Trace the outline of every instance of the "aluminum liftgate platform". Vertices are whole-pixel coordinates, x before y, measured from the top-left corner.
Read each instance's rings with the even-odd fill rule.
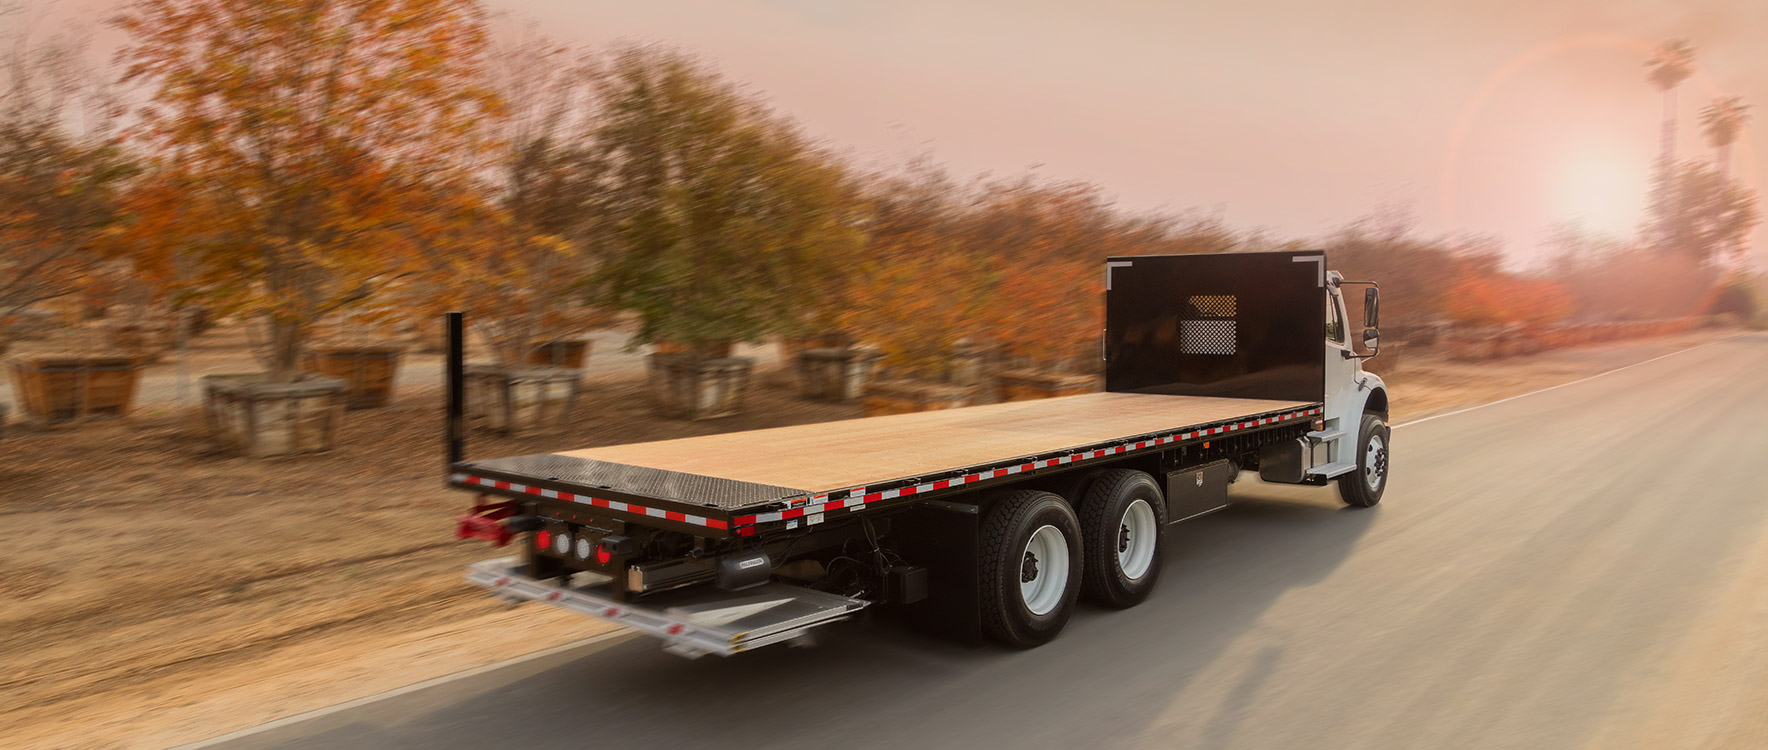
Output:
[[[776,582],[732,592],[704,585],[647,596],[641,605],[618,601],[613,597],[610,577],[582,571],[564,579],[537,580],[523,574],[524,565],[514,557],[474,563],[469,569],[467,580],[511,601],[538,601],[648,633],[663,640],[667,651],[692,658],[708,654],[727,656],[770,644],[803,642],[812,628],[844,620],[869,604],[865,601]]]

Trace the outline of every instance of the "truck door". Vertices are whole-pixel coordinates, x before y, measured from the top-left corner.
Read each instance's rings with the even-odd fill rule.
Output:
[[[1326,412],[1326,431],[1342,427],[1346,434],[1354,438],[1359,425],[1355,422],[1345,425],[1338,406],[1353,401],[1351,391],[1355,386],[1355,372],[1360,361],[1348,355],[1355,354],[1351,347],[1347,311],[1341,290],[1337,283],[1342,277],[1335,271],[1330,273],[1325,297],[1326,321],[1324,356]],[[1333,440],[1328,461],[1337,461],[1341,455],[1347,455],[1346,439]]]

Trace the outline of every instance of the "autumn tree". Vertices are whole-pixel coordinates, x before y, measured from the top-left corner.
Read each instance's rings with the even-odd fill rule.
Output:
[[[1743,244],[1761,218],[1756,195],[1710,166],[1699,162],[1689,162],[1654,179],[1644,231],[1648,243],[1662,253],[1696,265],[1727,257]]]
[[[432,272],[408,291],[418,296],[409,307],[429,318],[446,309],[466,310],[475,329],[485,336],[501,359],[513,363],[523,361],[536,342],[580,332],[606,319],[599,309],[583,303],[585,282],[609,253],[602,181],[605,171],[597,157],[593,131],[600,115],[594,96],[594,57],[532,31],[501,45],[488,69],[489,83],[505,106],[505,115],[491,125],[497,144],[491,155],[486,205],[470,211],[475,217],[464,227],[453,254],[428,256],[425,260]]]
[[[1061,259],[1042,263],[1005,265],[998,270],[994,298],[985,317],[990,324],[990,336],[1001,345],[1005,354],[1027,360],[1034,367],[1061,370],[1073,364],[1091,347],[1095,358],[1104,323],[1103,265],[1074,259]]]
[[[598,155],[607,169],[605,209],[617,255],[599,276],[606,301],[639,314],[638,342],[671,342],[699,354],[712,354],[734,343],[793,328],[800,299],[818,292],[812,284],[821,265],[860,239],[848,203],[849,179],[840,165],[764,104],[685,55],[664,49],[635,47],[617,51],[600,80],[601,122],[596,131]]]
[[[1750,120],[1749,105],[1745,104],[1740,96],[1720,96],[1701,111],[1702,133],[1715,150],[1714,161],[1716,169],[1721,177],[1729,177],[1731,164],[1731,149]]]
[[[1456,265],[1456,279],[1444,297],[1443,312],[1451,320],[1473,326],[1517,325],[1537,329],[1569,317],[1575,310],[1575,298],[1561,285],[1549,279],[1524,277],[1466,263]]]
[[[1461,281],[1459,268],[1472,268],[1484,273],[1495,272],[1503,257],[1496,242],[1482,237],[1427,237],[1415,232],[1415,218],[1405,208],[1389,207],[1371,213],[1331,234],[1322,244],[1333,267],[1352,280],[1371,280],[1382,284],[1382,320],[1396,333],[1408,328],[1427,325],[1442,319],[1445,307],[1455,295],[1451,288]],[[1351,320],[1361,320],[1361,297],[1353,295],[1349,298]]]
[[[1677,124],[1676,91],[1681,83],[1694,75],[1696,52],[1687,40],[1677,39],[1668,41],[1656,48],[1645,63],[1647,70],[1646,80],[1663,95],[1663,116],[1660,131],[1660,153],[1658,159],[1661,171],[1669,171],[1676,162],[1675,147]]]
[[[1013,264],[1037,264],[1056,261],[1099,263],[1112,254],[1128,254],[1118,234],[1128,228],[1103,190],[1094,184],[1076,181],[1061,182],[1037,180],[1028,175],[1014,180],[983,184],[973,204],[966,208],[960,231],[961,242],[972,251]]]
[[[987,330],[990,312],[999,310],[1000,300],[994,296],[997,282],[980,258],[932,232],[903,232],[872,241],[874,257],[865,262],[849,306],[842,316],[842,326],[882,352],[884,364],[896,378],[938,379],[952,370],[951,354],[968,337]]]
[[[0,348],[4,348],[8,324],[24,311],[49,301],[71,297],[87,289],[102,268],[105,241],[123,219],[118,197],[120,187],[136,169],[119,144],[112,126],[117,107],[106,86],[95,82],[80,62],[85,50],[85,38],[70,31],[39,41],[26,36],[22,22],[3,42],[8,51],[0,57]],[[18,12],[0,7],[0,20]]]
[[[1159,253],[1172,237],[1169,224],[1124,215],[1099,187],[1090,183],[1048,181],[1026,177],[982,184],[956,220],[955,240],[989,270],[986,276],[996,283],[985,319],[987,336],[1006,355],[1029,361],[1032,366],[1062,368],[1075,361],[1086,346],[1096,345],[1103,323],[1103,264],[1109,256]]]
[[[114,24],[129,36],[118,58],[126,66],[125,83],[150,87],[134,128],[139,142],[155,151],[154,175],[136,198],[155,220],[139,222],[131,236],[132,249],[149,273],[186,261],[200,270],[189,283],[224,308],[256,315],[268,325],[268,363],[273,381],[293,379],[307,329],[324,314],[360,303],[388,285],[411,281],[421,255],[447,251],[449,213],[469,195],[492,143],[485,128],[502,110],[484,75],[488,41],[483,8],[472,0],[131,0]]]

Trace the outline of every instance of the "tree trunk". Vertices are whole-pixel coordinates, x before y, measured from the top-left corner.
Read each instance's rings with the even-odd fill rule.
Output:
[[[270,322],[271,333],[270,340],[270,381],[277,383],[294,382],[298,377],[304,329],[299,320],[287,317],[272,315]]]
[[[1676,104],[1676,91],[1675,87],[1664,89],[1664,106],[1660,148],[1660,157],[1668,174],[1674,175],[1675,171],[1675,138],[1677,127]]]

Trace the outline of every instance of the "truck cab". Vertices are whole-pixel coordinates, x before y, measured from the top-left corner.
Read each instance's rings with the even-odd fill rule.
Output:
[[[1363,361],[1375,355],[1379,347],[1379,291],[1376,283],[1346,281],[1337,270],[1326,273],[1326,295],[1327,313],[1324,394],[1327,414],[1320,433],[1312,439],[1325,450],[1322,455],[1310,455],[1309,475],[1334,479],[1357,469],[1359,448],[1370,454],[1361,458],[1376,467],[1366,479],[1372,492],[1384,490],[1388,461],[1385,423],[1388,416],[1387,386],[1379,376],[1363,369]],[[1362,341],[1364,352],[1354,346],[1348,323],[1351,319],[1345,293],[1347,287],[1364,287],[1362,331],[1356,339]],[[1365,414],[1375,415],[1382,424],[1380,432],[1368,440],[1360,440]]]

